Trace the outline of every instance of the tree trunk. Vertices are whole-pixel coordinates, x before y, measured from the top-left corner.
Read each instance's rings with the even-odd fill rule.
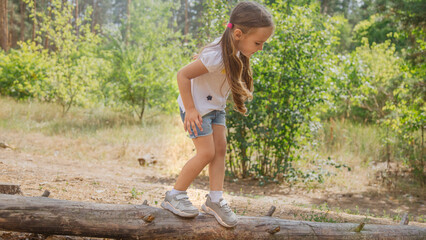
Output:
[[[15,29],[15,22],[14,17],[15,19],[15,13],[14,4],[12,3],[9,7],[8,11],[10,12],[10,18],[8,21],[8,25],[11,27],[7,30],[9,30],[9,38],[8,40],[9,46],[7,47],[12,48],[16,45],[17,39],[17,35]]]
[[[3,50],[7,52],[9,48],[8,40],[9,36],[8,31],[8,8],[7,6],[8,0],[0,0],[0,46]]]
[[[327,14],[328,13],[329,1],[330,0],[321,0],[321,11],[319,11],[323,14]]]
[[[188,0],[185,0],[185,19],[184,34],[186,36],[188,34],[189,30],[188,13]],[[185,41],[187,41],[186,38]]]
[[[366,224],[363,230],[361,225],[350,223],[320,223],[301,221],[293,221],[268,217],[247,217],[239,216],[239,222],[237,226],[231,229],[225,228],[218,224],[214,217],[202,213],[194,219],[182,219],[165,210],[145,205],[124,205],[89,203],[51,199],[43,197],[26,197],[15,195],[8,195],[0,194],[0,230],[26,232],[53,235],[69,235],[93,237],[137,239],[254,239],[361,239],[426,239],[426,228],[404,225],[374,225]]]
[[[16,184],[4,183],[0,183],[0,194],[22,194],[20,187],[20,185]]]
[[[32,34],[32,40],[34,43],[35,38],[36,30],[37,17],[36,14],[37,16],[36,5],[36,0],[32,0],[34,1],[33,12],[34,17],[33,18]]]
[[[45,49],[49,49],[49,34],[46,34],[45,39],[44,47]],[[52,8],[53,8],[52,4],[52,0],[49,0],[48,2],[48,6],[50,6],[51,7],[49,11],[49,19],[52,19]]]
[[[95,0],[91,0],[93,1],[92,4],[92,11],[91,28],[91,32],[94,33],[94,29],[96,25],[97,13],[97,1]]]
[[[77,40],[79,37],[79,26],[78,22],[79,14],[79,4],[78,0],[76,0],[75,3],[75,18],[76,30]]]
[[[131,21],[130,16],[131,18],[130,10],[131,4],[131,0],[127,0],[127,15],[126,32],[125,40],[125,44],[127,47],[129,42],[130,36],[130,27]]]
[[[26,28],[25,20],[26,16],[25,15],[25,8],[26,4],[25,4],[24,0],[20,0],[20,35],[19,39],[20,41],[24,41],[25,33],[25,26]]]

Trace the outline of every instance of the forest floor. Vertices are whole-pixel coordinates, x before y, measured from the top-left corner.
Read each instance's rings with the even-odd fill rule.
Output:
[[[146,199],[151,206],[159,207],[166,191],[171,189],[177,176],[171,175],[165,170],[167,162],[155,157],[156,163],[141,166],[136,158],[132,161],[120,159],[100,160],[90,160],[84,161],[62,156],[59,150],[68,146],[86,144],[80,139],[72,139],[54,136],[48,136],[38,133],[25,133],[3,129],[1,133],[0,140],[15,144],[14,149],[8,148],[0,148],[0,182],[20,184],[24,196],[41,196],[45,190],[49,190],[51,198],[76,201],[118,204],[141,204]],[[273,217],[287,219],[331,222],[361,222],[367,215],[370,223],[379,224],[398,224],[399,218],[403,213],[407,212],[412,220],[409,224],[426,227],[425,219],[426,211],[424,191],[413,193],[400,193],[403,191],[377,189],[377,183],[362,187],[363,191],[339,191],[331,189],[312,189],[308,192],[306,188],[293,187],[283,184],[269,184],[260,187],[255,180],[225,181],[225,197],[238,215],[251,216],[264,216],[272,205],[277,207]],[[200,207],[203,202],[208,191],[208,176],[200,176],[194,182],[188,191],[188,195],[195,206]],[[7,232],[0,232],[0,239],[18,239],[22,237],[35,239],[40,237]],[[47,146],[59,149],[51,153],[41,150]],[[53,239],[62,239],[57,236]]]
[[[179,116],[150,112],[141,123],[123,115],[100,108],[90,110],[74,108],[67,116],[61,116],[61,109],[58,105],[32,102],[19,102],[6,98],[0,98],[0,143],[9,144],[12,148],[0,148],[0,183],[20,184],[24,196],[41,196],[46,189],[50,191],[50,198],[66,200],[118,204],[142,204],[145,199],[150,206],[159,207],[166,191],[172,188],[180,170],[189,158],[195,154],[193,144],[184,131]],[[240,216],[261,216],[266,214],[272,205],[276,207],[274,217],[285,219],[324,222],[361,222],[367,218],[370,224],[398,224],[404,213],[408,213],[410,225],[426,227],[426,188],[412,183],[403,166],[393,165],[387,166],[386,162],[375,162],[343,148],[335,148],[330,154],[307,149],[302,155],[301,160],[294,163],[295,167],[307,170],[321,168],[333,174],[325,175],[322,183],[299,183],[291,185],[287,183],[259,185],[259,180],[226,180],[224,186],[224,196],[234,211]],[[204,170],[187,191],[190,199],[196,207],[201,207],[209,188],[208,171]],[[356,145],[367,144],[375,149],[372,136],[367,135],[372,130],[365,127],[365,133],[356,130],[357,137],[350,137]],[[0,239],[43,239],[43,236],[6,232],[0,231]],[[346,164],[352,169],[349,171],[319,164],[320,160],[329,156],[340,164]],[[147,163],[142,167],[137,160],[142,157],[147,158]],[[55,236],[48,239],[61,239],[64,237]],[[64,239],[79,239],[68,237]]]

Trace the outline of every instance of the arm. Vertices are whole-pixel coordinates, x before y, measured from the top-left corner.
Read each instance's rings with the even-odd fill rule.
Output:
[[[198,136],[198,134],[195,126],[197,125],[202,132],[203,130],[201,126],[202,122],[202,118],[196,109],[192,96],[191,89],[191,81],[189,80],[209,72],[201,61],[202,60],[198,59],[197,60],[187,65],[178,71],[177,76],[177,80],[179,89],[184,106],[186,111],[184,123],[184,129],[190,133],[191,133],[191,126],[195,135]]]

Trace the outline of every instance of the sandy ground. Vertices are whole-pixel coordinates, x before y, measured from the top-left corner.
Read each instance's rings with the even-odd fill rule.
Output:
[[[20,184],[24,196],[40,196],[46,190],[51,191],[50,198],[78,201],[121,204],[141,204],[146,199],[151,206],[159,207],[166,191],[171,189],[177,176],[168,176],[162,170],[165,163],[158,159],[156,165],[140,166],[136,158],[134,161],[112,160],[97,160],[85,161],[63,158],[59,155],[29,154],[18,149],[0,148],[0,182]],[[365,217],[366,212],[373,213],[377,216],[382,216],[386,214],[402,214],[407,211],[411,216],[425,218],[426,208],[424,199],[425,193],[411,194],[388,191],[379,191],[374,187],[365,187],[363,192],[340,192],[314,189],[308,192],[304,189],[283,185],[271,184],[260,188],[256,181],[244,180],[225,182],[225,197],[238,215],[251,216],[261,216],[266,214],[272,205],[277,207],[273,217],[286,219],[307,220],[314,215],[320,215],[338,222],[361,222]],[[196,179],[188,191],[188,195],[196,207],[201,207],[208,190],[208,177],[203,176]],[[41,236],[17,234],[8,232],[0,232],[0,239],[40,238]],[[369,222],[376,224],[399,224],[390,218],[383,218],[369,217]],[[314,208],[326,203],[328,207],[328,212],[318,210]],[[410,222],[411,225],[426,227],[426,223],[416,222]],[[359,215],[347,214],[348,210]],[[337,212],[336,207],[342,210]]]

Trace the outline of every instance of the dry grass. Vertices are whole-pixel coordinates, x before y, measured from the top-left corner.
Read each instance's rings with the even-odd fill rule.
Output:
[[[73,108],[66,116],[62,116],[60,107],[54,104],[33,102],[17,102],[8,98],[0,98],[0,128],[20,132],[32,137],[17,139],[8,139],[6,134],[0,135],[0,141],[4,141],[14,145],[22,151],[29,153],[78,160],[90,161],[95,160],[119,160],[125,163],[136,163],[138,158],[149,154],[157,160],[160,170],[165,174],[177,174],[179,170],[193,153],[192,141],[187,137],[182,129],[182,124],[179,116],[175,115],[160,114],[154,110],[148,111],[142,123],[135,118],[128,114],[114,112],[107,108],[85,109]],[[43,136],[50,136],[44,139]],[[43,138],[43,142],[38,141]],[[35,144],[27,144],[30,142]]]
[[[194,153],[192,141],[185,134],[178,114],[169,115],[149,110],[142,123],[128,114],[115,112],[106,108],[86,109],[72,108],[68,115],[62,117],[60,107],[53,104],[30,102],[17,102],[11,99],[0,97],[0,141],[13,145],[18,149],[5,156],[0,156],[8,173],[0,177],[0,181],[10,181],[22,184],[26,192],[37,196],[44,188],[49,188],[58,197],[71,200],[93,200],[101,202],[118,203],[126,202],[136,204],[140,202],[140,195],[131,194],[134,187],[134,193],[143,192],[142,198],[154,203],[160,201],[165,191],[173,185],[176,176],[184,164]],[[319,143],[314,147],[308,144],[302,151],[302,160],[296,163],[301,170],[310,170],[320,167],[336,175],[325,176],[322,184],[313,182],[299,185],[290,189],[285,184],[260,187],[255,182],[242,180],[234,183],[225,182],[225,196],[237,209],[238,214],[254,215],[264,214],[271,203],[282,209],[278,217],[302,219],[310,217],[310,210],[326,202],[330,205],[326,212],[348,212],[359,215],[371,211],[377,217],[398,218],[404,210],[410,212],[417,220],[423,222],[425,218],[425,209],[423,196],[416,196],[416,187],[407,192],[398,192],[394,195],[375,180],[375,173],[387,166],[368,158],[377,154],[377,144],[374,129],[337,123],[333,127],[334,135],[332,141],[328,132],[318,132],[316,138]],[[189,195],[195,204],[201,205],[208,188],[208,179],[202,178],[195,181]],[[137,159],[148,154],[154,157],[158,164],[143,168],[139,166]],[[320,163],[329,156],[336,162],[348,165],[353,170],[338,169]],[[303,204],[303,210],[296,204]],[[329,144],[320,143],[331,140]],[[326,125],[324,131],[331,128]],[[37,180],[31,178],[34,173]],[[82,176],[82,181],[75,177]],[[38,173],[39,169],[46,172]]]

